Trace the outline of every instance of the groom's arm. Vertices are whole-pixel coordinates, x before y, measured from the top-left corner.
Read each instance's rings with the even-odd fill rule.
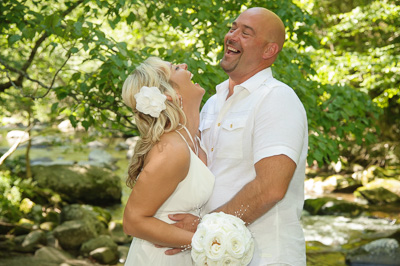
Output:
[[[247,184],[229,201],[212,212],[222,212],[238,216],[248,224],[252,223],[258,218],[267,212],[278,202],[283,199],[285,195],[296,168],[296,164],[290,158],[285,155],[277,155],[262,159],[255,164],[256,175],[255,179]],[[176,222],[176,226],[185,230],[195,232],[199,221],[197,217],[190,214],[175,214],[168,217]]]
[[[253,222],[267,212],[278,202],[283,199],[285,195],[296,168],[295,162],[285,155],[277,155],[261,159],[255,165],[256,175],[255,179],[247,184],[229,201],[212,212],[222,212],[238,216],[248,224]],[[195,232],[198,224],[198,217],[188,214],[169,215],[169,219],[176,221],[175,225],[180,228],[190,231]],[[179,253],[180,249],[169,249],[164,254],[171,255]]]
[[[278,155],[274,156],[268,157],[262,159],[255,164],[256,178],[247,184],[228,202],[215,210],[213,212],[219,212],[221,211],[230,214],[239,216],[246,224],[250,224],[267,212],[278,202],[283,199],[285,195],[296,168],[295,162],[285,155]]]

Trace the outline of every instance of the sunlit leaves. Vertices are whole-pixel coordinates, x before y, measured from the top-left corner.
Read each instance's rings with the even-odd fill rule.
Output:
[[[218,65],[222,55],[224,38],[228,26],[239,14],[241,10],[255,6],[263,6],[277,13],[282,19],[286,27],[288,40],[273,67],[274,76],[291,86],[299,96],[306,108],[310,133],[309,162],[327,163],[338,159],[341,149],[351,142],[368,143],[372,138],[369,133],[373,126],[370,118],[375,116],[375,108],[364,91],[357,91],[347,85],[362,84],[362,88],[383,88],[375,98],[379,100],[380,95],[396,95],[396,87],[383,85],[392,82],[398,82],[398,76],[394,75],[400,66],[392,63],[398,47],[393,43],[393,47],[387,46],[369,51],[373,59],[366,57],[356,61],[356,55],[347,49],[321,51],[313,28],[320,25],[320,21],[288,0],[271,1],[257,0],[250,1],[236,0],[207,0],[195,2],[188,0],[151,1],[147,0],[127,1],[123,0],[113,1],[104,0],[66,1],[39,1],[35,2],[15,1],[0,4],[0,34],[1,57],[13,67],[22,68],[40,38],[44,39],[26,72],[30,77],[50,85],[56,71],[60,70],[50,95],[52,112],[69,118],[73,126],[96,127],[100,130],[137,134],[132,113],[121,101],[121,88],[126,77],[141,61],[149,56],[158,56],[170,62],[179,63],[185,62],[194,76],[193,80],[207,89],[203,102],[215,92],[215,86],[228,77]],[[360,35],[361,31],[353,33],[356,29],[348,25],[355,25],[353,20],[338,16],[333,19],[345,22],[342,27],[331,23],[321,45],[342,47],[341,38],[346,40],[343,45],[352,44],[351,36]],[[36,82],[24,80],[24,91],[38,96],[44,91]],[[389,30],[392,17],[389,13],[386,18],[374,16],[376,25],[382,25],[383,19]],[[0,84],[8,81],[5,72],[0,72]],[[18,89],[10,91],[11,98],[18,99]],[[18,79],[19,73],[10,71],[10,78]],[[72,56],[62,69],[67,55]],[[363,19],[353,14],[360,24]],[[65,10],[73,7],[72,11],[65,15]]]

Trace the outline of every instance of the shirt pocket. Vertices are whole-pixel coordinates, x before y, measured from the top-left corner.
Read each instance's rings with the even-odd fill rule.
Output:
[[[243,138],[245,126],[247,121],[247,116],[242,118],[238,118],[228,119],[222,122],[221,125],[220,135],[218,139],[216,154],[216,157],[221,158],[226,158],[239,159],[243,158],[243,142],[244,144]]]
[[[206,119],[201,120],[199,127],[199,129],[201,132],[203,134],[208,131],[209,131],[213,122],[213,119],[209,118],[204,118]]]

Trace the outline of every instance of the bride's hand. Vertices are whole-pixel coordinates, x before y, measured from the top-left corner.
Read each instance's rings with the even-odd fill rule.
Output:
[[[183,229],[187,231],[194,232],[192,233],[196,232],[197,227],[200,221],[200,218],[196,216],[191,214],[186,213],[184,214],[172,214],[168,215],[169,219],[170,219],[176,222],[176,223],[172,224],[179,228]]]

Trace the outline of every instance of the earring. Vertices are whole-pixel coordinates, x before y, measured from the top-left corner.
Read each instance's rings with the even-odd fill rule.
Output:
[[[182,95],[180,98],[180,108],[183,109],[183,104]]]

